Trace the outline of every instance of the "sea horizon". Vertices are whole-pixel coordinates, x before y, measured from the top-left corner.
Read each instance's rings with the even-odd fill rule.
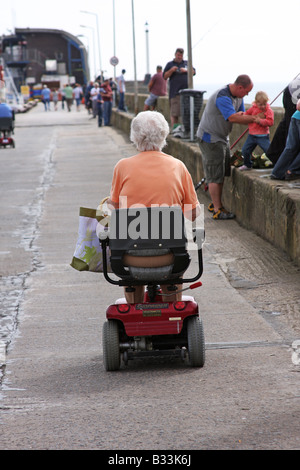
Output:
[[[282,99],[284,90],[288,84],[283,82],[255,82],[252,90],[248,95],[244,97],[245,104],[252,104],[255,98],[255,94],[259,91],[265,91],[269,98],[269,105],[277,107],[283,107]],[[225,83],[194,83],[194,90],[205,91],[203,97],[205,101],[219,88],[223,87]]]

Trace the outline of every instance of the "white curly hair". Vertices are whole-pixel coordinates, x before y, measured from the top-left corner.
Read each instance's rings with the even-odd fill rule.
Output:
[[[169,133],[169,126],[165,118],[161,113],[154,111],[142,111],[133,119],[131,124],[130,139],[139,151],[149,151],[153,150],[157,151],[161,151],[166,144],[166,138]]]

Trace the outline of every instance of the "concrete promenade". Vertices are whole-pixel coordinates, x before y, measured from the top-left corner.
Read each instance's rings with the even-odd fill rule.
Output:
[[[0,373],[0,449],[110,450],[114,456],[117,451],[151,449],[155,451],[180,450],[300,449],[299,382],[299,366],[292,362],[292,342],[300,338],[299,317],[299,269],[278,249],[243,227],[236,220],[215,222],[206,209],[209,198],[199,190],[199,200],[205,207],[205,230],[203,287],[193,291],[203,320],[207,349],[204,369],[192,368],[178,360],[155,359],[133,362],[116,373],[106,373],[103,367],[101,334],[107,306],[123,294],[119,287],[108,285],[101,274],[79,273],[70,267],[77,236],[79,206],[95,208],[100,200],[109,193],[113,168],[118,159],[137,153],[126,135],[114,127],[98,128],[95,120],[90,120],[86,112],[62,111],[45,113],[41,104],[27,113],[17,116],[15,136],[16,149],[0,150],[0,273]],[[191,269],[196,268],[193,258]]]

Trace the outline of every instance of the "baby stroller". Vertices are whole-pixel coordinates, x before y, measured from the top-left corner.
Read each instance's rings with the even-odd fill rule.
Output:
[[[125,365],[132,359],[145,356],[175,355],[185,360],[188,356],[191,367],[203,367],[205,360],[205,349],[203,325],[198,312],[198,306],[193,297],[184,295],[179,302],[168,302],[162,297],[161,286],[166,284],[171,296],[180,284],[197,281],[203,273],[202,253],[202,245],[204,241],[204,229],[193,228],[192,233],[198,255],[198,271],[194,278],[184,280],[183,275],[190,263],[190,256],[187,250],[187,241],[183,213],[180,207],[154,207],[150,208],[142,208],[120,209],[112,211],[109,231],[100,233],[99,237],[103,253],[103,273],[106,280],[112,284],[125,287],[128,292],[132,292],[137,285],[147,285],[143,304],[127,304],[125,298],[119,299],[106,309],[106,320],[103,326],[103,355],[105,370],[110,371],[119,370],[122,359]],[[146,268],[127,266],[123,265],[123,257],[125,253],[135,256],[154,256],[173,253],[173,262],[169,266]],[[116,280],[108,276],[106,249],[108,244],[110,251],[110,259],[111,271],[120,279]],[[202,282],[197,282],[183,290],[200,286]]]
[[[0,117],[0,148],[4,148],[8,147],[15,148],[15,144],[13,139],[10,135],[14,133],[14,123],[13,118],[5,117]]]

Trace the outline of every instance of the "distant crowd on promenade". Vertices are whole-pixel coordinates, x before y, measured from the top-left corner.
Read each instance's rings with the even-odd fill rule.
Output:
[[[112,107],[118,104],[119,111],[127,111],[125,104],[125,82],[124,75],[126,71],[122,69],[122,74],[115,80],[112,78],[106,78],[102,76],[97,77],[94,81],[90,81],[87,85],[82,85],[78,83],[72,84],[67,83],[63,88],[51,88],[46,84],[44,84],[41,93],[41,100],[44,105],[45,111],[58,110],[60,105],[62,110],[66,109],[70,113],[74,105],[77,113],[84,107],[92,118],[97,119],[98,127],[110,125]]]

